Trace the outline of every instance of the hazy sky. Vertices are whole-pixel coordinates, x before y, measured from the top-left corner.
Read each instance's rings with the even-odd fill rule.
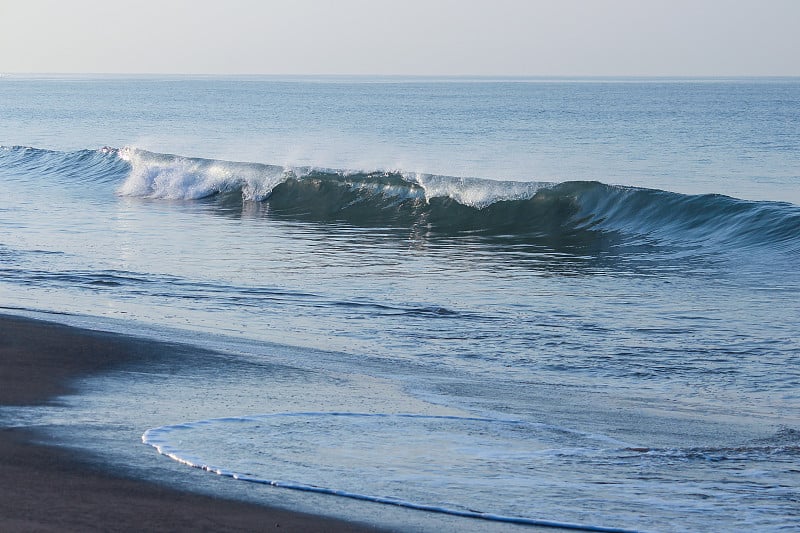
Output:
[[[276,74],[569,75],[685,75],[689,76],[800,75],[800,0],[329,0],[157,0],[116,1],[112,0],[0,0],[0,73],[145,73]]]

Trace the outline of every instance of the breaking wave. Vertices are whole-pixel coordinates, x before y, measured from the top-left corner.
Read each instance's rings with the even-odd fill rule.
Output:
[[[229,211],[241,210],[253,203],[263,205],[263,212],[271,216],[323,222],[336,221],[365,226],[424,227],[427,231],[454,234],[505,236],[520,239],[531,237],[560,238],[587,232],[630,236],[647,243],[675,243],[683,245],[715,245],[740,248],[769,246],[784,252],[800,253],[800,207],[790,203],[742,200],[718,194],[689,195],[644,188],[611,185],[595,181],[574,181],[559,183],[502,181],[391,171],[354,171],[306,167],[290,167],[177,156],[130,148],[58,152],[25,147],[0,148],[0,169],[51,176],[87,187],[97,184],[111,185],[118,196],[179,201],[213,201]]]

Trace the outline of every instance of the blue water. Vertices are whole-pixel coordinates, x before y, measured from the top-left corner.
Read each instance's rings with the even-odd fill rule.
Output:
[[[195,489],[276,503],[275,492],[240,479],[328,491],[321,503],[302,494],[287,504],[410,529],[516,527],[496,520],[642,530],[794,529],[800,526],[800,338],[797,334],[800,309],[800,81],[794,79],[666,80],[644,79],[603,80],[479,79],[2,77],[0,83],[0,305],[13,312],[216,348],[220,359],[190,358],[180,368],[146,369],[87,380],[80,400],[63,399],[71,414],[56,410],[4,414],[7,419],[39,424],[108,461],[180,483],[195,471],[158,456],[138,439],[146,431],[182,462],[233,475],[221,481],[210,474],[191,478]],[[441,525],[433,510],[462,515]],[[338,501],[354,496],[364,503],[341,510]],[[394,503],[418,510],[392,515]]]

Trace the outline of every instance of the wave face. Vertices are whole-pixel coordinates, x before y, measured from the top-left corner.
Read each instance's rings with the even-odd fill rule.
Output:
[[[25,147],[13,147],[0,150],[0,165],[29,173],[53,174],[89,188],[90,184],[114,184],[116,195],[151,199],[212,202],[228,213],[240,213],[257,203],[268,216],[320,222],[334,221],[369,227],[407,227],[437,235],[503,238],[510,241],[554,244],[611,242],[644,245],[662,244],[733,249],[764,247],[795,254],[800,252],[800,207],[789,203],[742,200],[716,194],[688,195],[652,189],[610,185],[594,181],[575,181],[559,183],[501,181],[390,171],[363,172],[224,161],[156,153],[133,148],[56,152]]]

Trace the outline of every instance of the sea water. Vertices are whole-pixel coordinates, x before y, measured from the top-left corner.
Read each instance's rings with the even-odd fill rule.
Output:
[[[218,356],[202,353],[84,381],[83,397],[62,400],[68,408],[4,414],[6,422],[39,424],[110,463],[201,490],[316,510],[411,529],[437,528],[434,512],[461,516],[443,527],[462,530],[517,523],[646,530],[780,530],[800,527],[800,271],[800,81],[793,79],[614,79],[242,78],[5,76],[0,81],[0,305],[15,312],[217,349]],[[142,439],[185,465],[158,456]],[[390,506],[414,510],[393,515]]]

